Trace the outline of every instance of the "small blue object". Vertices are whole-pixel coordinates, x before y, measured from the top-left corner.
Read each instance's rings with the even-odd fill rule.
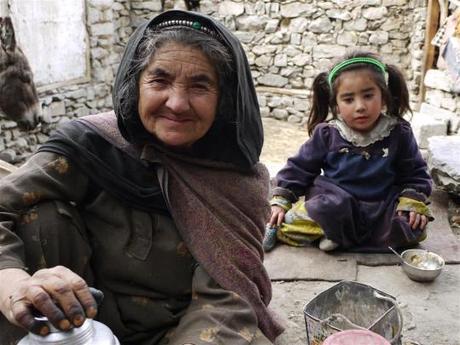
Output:
[[[271,250],[275,247],[277,239],[277,234],[276,236],[277,231],[277,227],[267,227],[265,233],[265,235],[263,241],[263,249],[266,253],[267,252]]]
[[[197,29],[195,30],[200,30],[202,26],[200,22],[195,21],[195,22],[192,23],[192,28]]]

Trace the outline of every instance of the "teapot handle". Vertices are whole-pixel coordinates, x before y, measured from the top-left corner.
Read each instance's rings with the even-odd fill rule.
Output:
[[[336,320],[340,320],[347,324],[347,326],[351,329],[356,329],[367,330],[367,328],[360,326],[354,323],[347,318],[347,317],[340,313],[336,313],[332,314],[326,318],[319,321],[322,324],[326,323],[327,324]]]

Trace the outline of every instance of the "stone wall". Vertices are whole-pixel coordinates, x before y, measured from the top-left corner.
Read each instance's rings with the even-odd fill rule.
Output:
[[[398,65],[406,72],[412,94],[417,94],[420,77],[420,62],[424,28],[420,28],[420,23],[424,23],[425,9],[424,2],[408,1],[366,0],[368,1],[314,1],[254,2],[250,6],[228,1],[220,3],[216,11],[209,11],[212,15],[223,20],[237,35],[246,46],[259,91],[262,114],[294,122],[303,122],[309,109],[308,92],[316,74],[327,69],[334,58],[342,55],[351,48],[370,50],[380,54],[384,60]]]
[[[42,125],[31,131],[25,132],[18,129],[15,122],[0,118],[0,159],[15,164],[20,163],[32,153],[42,143],[47,139],[51,130],[55,128],[58,123],[77,117],[108,110],[112,108],[111,92],[115,72],[119,62],[124,44],[132,32],[130,4],[128,0],[87,0],[86,19],[89,42],[90,76],[89,81],[66,84],[51,89],[45,86],[38,89],[43,111],[51,121]]]
[[[416,106],[421,78],[421,63],[423,52],[426,10],[426,2],[421,0],[337,0],[323,1],[317,0],[289,1],[223,1],[201,0],[201,11],[218,19],[234,32],[244,45],[251,67],[258,92],[262,115],[296,123],[305,122],[309,109],[309,92],[313,79],[319,71],[326,70],[334,59],[352,48],[369,50],[379,54],[386,61],[397,65],[405,72],[412,96],[412,106]],[[144,11],[141,16],[147,17],[152,14]],[[176,1],[176,7],[181,2]]]
[[[398,65],[405,71],[413,98],[416,101],[419,89],[426,9],[425,0],[322,0],[278,1],[264,0],[228,1],[202,0],[200,11],[217,18],[233,31],[245,47],[252,69],[259,96],[262,115],[297,123],[305,121],[309,108],[309,89],[315,75],[328,67],[332,60],[351,48],[369,49],[382,55],[384,60]],[[0,119],[0,158],[12,163],[19,163],[36,149],[37,145],[46,140],[48,133],[57,123],[88,114],[111,109],[111,93],[114,76],[125,43],[135,27],[144,20],[160,12],[160,1],[122,0],[87,0],[87,24],[90,46],[91,82],[67,85],[51,90],[38,90],[43,108],[51,116],[52,122],[28,133],[19,131],[14,122]],[[184,8],[182,1],[166,1],[166,7]]]

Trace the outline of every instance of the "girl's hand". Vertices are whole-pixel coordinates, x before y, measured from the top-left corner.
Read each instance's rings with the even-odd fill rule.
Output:
[[[284,218],[286,211],[282,208],[279,206],[274,205],[272,206],[271,207],[271,213],[270,222],[269,220],[268,226],[273,227],[271,226],[277,225],[275,226],[280,226],[284,219]]]
[[[46,336],[50,331],[44,322],[34,319],[36,312],[45,316],[54,327],[61,330],[68,330],[72,325],[78,327],[82,325],[86,317],[94,317],[97,312],[97,305],[85,281],[72,271],[62,266],[57,266],[53,268],[39,270],[34,275],[11,281],[11,286],[4,288],[9,290],[8,302],[2,304],[2,312],[8,319],[12,323],[24,328],[30,332]],[[2,277],[9,272],[0,271]]]
[[[397,214],[400,216],[407,216],[408,214],[408,222],[410,226],[413,230],[419,228],[422,230],[425,228],[428,222],[428,218],[425,215],[419,214],[413,211],[409,212],[398,211]]]

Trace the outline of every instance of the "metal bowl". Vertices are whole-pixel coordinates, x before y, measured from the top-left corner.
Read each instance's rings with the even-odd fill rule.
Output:
[[[440,274],[445,264],[444,259],[440,256],[438,254],[421,249],[410,249],[400,253],[403,259],[402,268],[409,278],[415,281],[419,281],[423,282],[432,281]]]

